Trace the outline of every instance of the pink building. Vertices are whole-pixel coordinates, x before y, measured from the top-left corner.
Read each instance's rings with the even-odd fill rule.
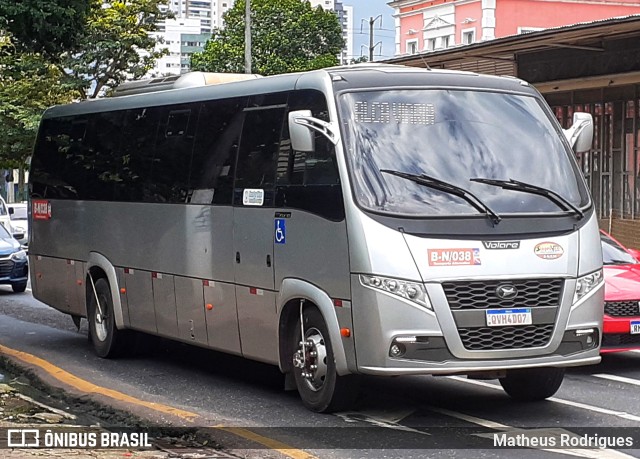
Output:
[[[394,0],[387,3],[395,9],[396,27],[396,55],[405,54],[413,54],[425,51],[437,50],[554,27],[640,13],[640,1],[634,0]]]

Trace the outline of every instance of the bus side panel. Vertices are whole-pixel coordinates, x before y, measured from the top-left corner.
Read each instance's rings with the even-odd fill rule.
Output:
[[[176,299],[174,281],[174,276],[160,273],[152,273],[152,282],[154,305],[157,329],[159,335],[171,338],[178,338],[178,321],[176,307]]]
[[[68,263],[67,280],[68,289],[67,290],[69,310],[71,314],[79,316],[86,317],[86,304],[85,275],[86,263],[75,260],[71,260],[71,263]]]
[[[276,297],[275,292],[262,289],[237,285],[235,289],[238,307],[238,317],[242,349],[242,356],[249,358],[273,364],[278,364],[277,322],[276,311]]]
[[[129,328],[131,325],[129,314],[128,299],[126,294],[120,294],[120,300],[122,309],[124,325]],[[124,269],[120,267],[115,267],[116,272],[118,285],[119,289],[125,287],[125,277]]]
[[[193,279],[176,276],[174,280],[175,282],[175,299],[177,308],[178,334],[179,339],[203,345],[207,345],[207,329],[205,321],[205,310],[203,294],[203,281],[199,279]]]
[[[286,212],[291,214],[290,218],[282,219],[286,233],[280,242],[275,244],[274,252],[275,258],[275,281],[278,289],[286,278],[299,278],[318,286],[327,293],[330,297],[340,299],[350,299],[349,254],[345,221],[334,222],[308,212],[291,209],[283,209],[282,213]]]
[[[208,342],[209,347],[214,349],[232,353],[237,355],[241,354],[240,338],[238,324],[238,315],[236,307],[236,290],[233,284],[209,281],[203,287],[205,308],[211,304],[211,308],[206,310],[206,323]]]
[[[129,269],[125,271],[125,284],[127,295],[130,323],[131,321],[131,328],[152,333],[158,333],[153,298],[152,281],[151,272],[140,270]]]
[[[30,262],[33,263],[32,274],[33,294],[39,300],[65,313],[70,313],[67,298],[67,262],[63,259],[41,256],[32,256]]]
[[[273,266],[274,208],[252,207],[234,207],[234,224],[233,228],[234,248],[236,252],[235,276],[238,319],[243,356],[270,363],[278,363],[277,328],[277,319],[276,315]]]

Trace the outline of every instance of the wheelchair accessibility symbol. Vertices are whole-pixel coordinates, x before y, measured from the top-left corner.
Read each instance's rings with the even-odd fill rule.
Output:
[[[280,244],[286,244],[286,219],[275,219],[275,243]]]

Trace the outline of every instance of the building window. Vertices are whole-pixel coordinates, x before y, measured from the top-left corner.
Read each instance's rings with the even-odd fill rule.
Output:
[[[450,36],[446,35],[448,36],[445,36],[441,37],[441,40],[442,48],[448,48],[450,45]]]
[[[473,29],[463,29],[461,32],[461,42],[463,45],[467,45],[471,44],[475,42],[475,36],[476,32],[475,28],[471,28]]]
[[[435,50],[436,44],[436,40],[435,38],[431,38],[427,40],[426,50],[431,51]]]
[[[418,41],[416,40],[408,40],[406,43],[406,52],[409,54],[417,54],[418,50]]]

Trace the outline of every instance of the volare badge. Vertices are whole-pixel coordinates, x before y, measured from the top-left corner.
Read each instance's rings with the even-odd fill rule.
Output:
[[[564,253],[564,249],[558,244],[554,242],[543,242],[538,244],[534,247],[534,251],[535,255],[542,259],[549,260],[557,259],[561,257]]]

